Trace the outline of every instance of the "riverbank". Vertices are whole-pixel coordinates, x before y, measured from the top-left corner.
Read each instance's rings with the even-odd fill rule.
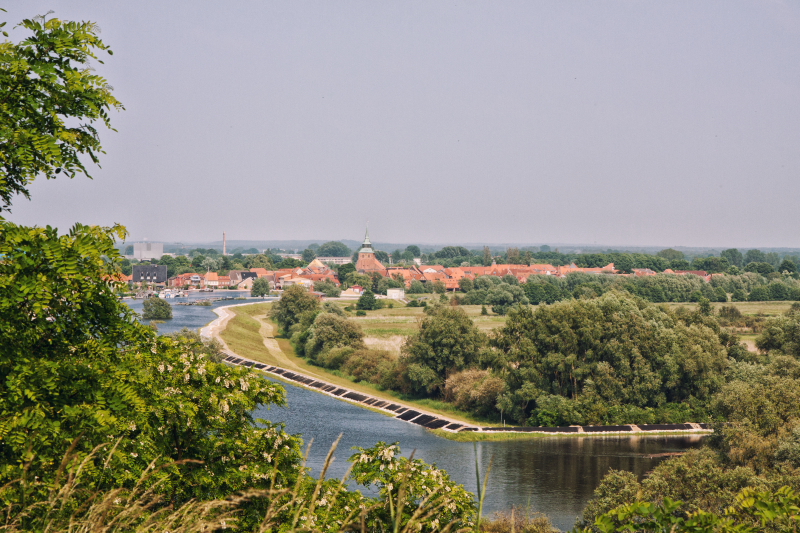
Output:
[[[486,425],[407,400],[400,400],[384,391],[361,385],[311,365],[293,354],[287,340],[275,338],[275,327],[267,318],[265,304],[248,303],[222,307],[213,310],[219,317],[200,330],[202,336],[219,340],[223,346],[227,363],[250,367],[293,385],[304,387],[433,431],[436,435],[458,441],[510,440],[559,436],[578,437],[621,435],[667,435],[708,434],[713,431],[705,424],[673,424],[550,427],[515,427]],[[242,306],[261,306],[244,310]]]

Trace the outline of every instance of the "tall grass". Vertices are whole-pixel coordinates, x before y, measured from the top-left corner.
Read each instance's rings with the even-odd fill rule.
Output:
[[[271,489],[245,491],[226,498],[206,501],[193,500],[177,505],[170,503],[160,491],[162,482],[152,480],[152,476],[160,467],[153,462],[132,488],[119,488],[103,492],[90,490],[89,466],[103,449],[116,446],[102,445],[80,460],[71,448],[65,456],[58,470],[55,482],[45,497],[22,508],[7,508],[0,532],[15,533],[26,531],[79,533],[154,532],[186,533],[220,531],[241,531],[238,519],[242,506],[255,499],[268,502],[261,523],[247,531],[296,533],[307,532],[415,533],[421,531],[443,533],[492,532],[515,531],[537,533],[550,533],[553,529],[532,529],[519,525],[544,523],[541,519],[521,521],[513,515],[510,523],[505,515],[487,522],[481,516],[491,464],[481,480],[476,458],[476,474],[479,485],[479,511],[472,529],[455,529],[453,524],[439,524],[437,519],[448,502],[447,496],[440,493],[430,494],[417,503],[415,509],[405,512],[407,488],[402,480],[410,477],[412,461],[407,462],[407,472],[398,472],[399,491],[387,501],[356,507],[335,524],[325,519],[327,513],[337,505],[337,498],[347,495],[350,470],[331,487],[326,478],[341,436],[329,450],[318,480],[311,478],[305,468],[292,487]],[[368,525],[369,512],[388,504],[391,518],[390,523]],[[0,492],[24,488],[25,481],[19,480],[0,488]],[[310,516],[318,517],[323,526],[314,526]]]

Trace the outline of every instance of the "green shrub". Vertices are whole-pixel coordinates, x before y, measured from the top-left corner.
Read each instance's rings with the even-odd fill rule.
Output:
[[[172,306],[165,299],[154,297],[144,300],[143,305],[143,313],[142,318],[150,320],[165,320],[173,318]]]

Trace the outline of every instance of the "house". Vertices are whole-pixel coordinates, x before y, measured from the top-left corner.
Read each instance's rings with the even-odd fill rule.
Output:
[[[328,263],[338,265],[348,264],[352,263],[352,257],[337,257],[325,256],[323,257],[317,257],[316,259],[323,263]]]
[[[209,272],[204,276],[205,282],[205,286],[209,288],[219,288],[219,275],[215,272]]]
[[[305,278],[297,277],[283,279],[281,283],[283,290],[293,285],[299,285],[305,288],[310,291],[313,290],[313,281]]]
[[[236,290],[251,290],[256,277],[247,277],[235,284]],[[233,281],[230,282],[233,284]]]
[[[239,286],[237,285],[245,279],[251,278],[256,279],[258,276],[258,274],[249,270],[231,270],[228,274],[231,280],[231,284]]]
[[[231,284],[231,280],[229,276],[218,276],[218,286],[221,288],[228,288]]]
[[[156,284],[166,283],[168,279],[167,269],[167,265],[134,265],[132,272],[132,283],[139,284],[145,283]]]
[[[205,286],[205,277],[195,273],[184,273],[169,279],[169,286],[174,287],[182,287],[186,286],[195,287],[201,287]]]

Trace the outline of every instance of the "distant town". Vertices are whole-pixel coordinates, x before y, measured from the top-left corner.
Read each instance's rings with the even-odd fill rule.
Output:
[[[498,255],[487,247],[475,251],[453,245],[427,254],[414,245],[391,253],[375,249],[367,232],[359,248],[354,251],[338,240],[311,246],[300,253],[255,249],[229,254],[225,237],[222,250],[196,248],[184,254],[165,254],[163,243],[136,243],[127,247],[123,267],[122,279],[135,287],[214,290],[219,289],[252,290],[257,279],[267,280],[270,291],[281,291],[295,284],[336,297],[344,290],[357,295],[367,289],[379,294],[402,298],[407,294],[458,292],[473,294],[465,303],[487,303],[473,282],[482,277],[492,277],[523,288],[528,302],[534,303],[555,301],[587,293],[597,295],[613,288],[624,289],[654,301],[699,301],[702,297],[714,301],[779,300],[800,299],[797,256],[756,250],[727,249],[718,254],[689,259],[679,250],[665,249],[653,254],[619,252],[566,254],[544,246],[534,251],[510,247]],[[667,280],[687,276],[696,281],[678,284]],[[635,281],[628,278],[651,278],[647,281]],[[523,301],[521,297],[511,299],[512,303]]]

